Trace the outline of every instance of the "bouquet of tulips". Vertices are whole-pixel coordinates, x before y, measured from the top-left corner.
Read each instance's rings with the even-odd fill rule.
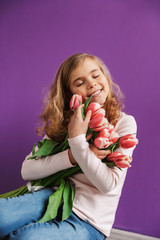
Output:
[[[82,110],[82,116],[84,120],[85,114],[91,109],[92,113],[87,134],[88,135],[92,133],[92,137],[90,138],[89,143],[93,144],[100,149],[110,150],[112,152],[102,161],[109,167],[113,167],[124,168],[129,167],[132,160],[130,156],[124,155],[119,152],[114,152],[115,149],[120,147],[125,148],[129,148],[135,146],[138,142],[133,133],[125,136],[120,137],[114,130],[114,128],[108,121],[105,117],[105,110],[98,103],[94,102],[89,104],[91,97],[90,97],[84,102],[84,106]],[[75,193],[75,189],[71,182],[67,178],[74,174],[81,173],[82,171],[78,165],[77,166],[62,170],[52,175],[42,179],[34,180],[30,182],[31,190],[34,189],[51,187],[58,186],[58,188],[49,198],[47,209],[42,218],[37,222],[45,222],[50,220],[56,217],[59,212],[59,208],[63,209],[62,210],[61,219],[63,220],[67,219],[70,215],[72,211],[73,204]],[[63,143],[56,142],[52,140],[48,139],[43,139],[33,146],[32,152],[32,156],[27,159],[35,159],[38,161],[39,157],[43,157],[55,154],[63,151],[69,148],[68,139],[68,133]],[[13,197],[25,194],[30,192],[27,185],[23,186],[10,192],[0,195],[0,198],[4,198]],[[70,109],[75,111],[78,106],[82,103],[82,97],[76,94],[72,96],[70,103]],[[36,145],[38,146],[38,151],[35,150]]]
[[[128,134],[124,136],[120,137],[114,130],[114,126],[110,124],[105,116],[105,111],[99,103],[95,102],[89,103],[87,100],[87,105],[84,106],[84,109],[82,113],[83,119],[84,117],[84,113],[86,114],[89,110],[92,112],[91,117],[89,124],[89,128],[87,134],[93,132],[92,138],[91,138],[89,142],[95,145],[97,148],[105,150],[111,150],[111,153],[102,161],[104,162],[110,167],[116,166],[117,167],[122,168],[131,167],[130,163],[131,163],[132,159],[131,157],[123,154],[119,152],[113,152],[114,150],[115,149],[120,147],[125,148],[130,148],[138,144],[138,140],[135,136],[135,134]],[[76,94],[72,96],[70,103],[70,109],[74,111],[75,111],[78,106],[82,104],[82,96]]]

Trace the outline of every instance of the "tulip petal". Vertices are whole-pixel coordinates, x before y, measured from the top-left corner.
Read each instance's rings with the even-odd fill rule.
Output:
[[[129,148],[134,147],[137,143],[138,145],[138,139],[132,134],[128,134],[122,137],[121,138],[119,142],[120,146],[123,148]]]
[[[94,129],[100,125],[103,120],[104,117],[103,114],[100,113],[95,116],[91,117],[91,119],[89,123],[89,127],[92,129]]]
[[[82,96],[77,94],[74,94],[71,99],[70,102],[70,109],[72,110],[76,110],[77,107],[81,104],[82,104]]]
[[[115,163],[117,167],[122,168],[131,167],[131,166],[127,161],[123,160],[119,160],[121,159],[117,160],[116,159]]]

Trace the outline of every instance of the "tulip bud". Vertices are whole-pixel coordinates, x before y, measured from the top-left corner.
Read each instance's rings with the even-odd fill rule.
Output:
[[[112,153],[107,156],[107,160],[112,161],[110,162],[114,162],[118,156],[122,155],[122,154],[118,152],[114,152]]]
[[[114,143],[116,143],[119,138],[119,136],[116,132],[112,131],[110,138],[110,142],[111,141]]]
[[[97,137],[108,138],[110,137],[110,132],[109,134],[108,128],[105,128],[101,130],[97,136]]]
[[[137,143],[138,145],[138,139],[132,134],[128,134],[120,138],[119,143],[122,148],[129,148],[134,147]]]
[[[94,115],[96,116],[91,117],[91,119],[89,123],[89,127],[92,129],[94,129],[99,126],[100,126],[100,125],[102,122],[104,118],[103,114],[99,113],[99,114]]]
[[[92,115],[94,115],[94,113],[98,110],[102,108],[102,107],[99,103],[95,102],[93,102],[89,104],[85,112],[86,114],[90,109],[92,111]]]
[[[82,96],[77,94],[74,94],[71,99],[70,102],[70,109],[72,110],[76,110],[79,105],[82,104]]]
[[[111,124],[109,122],[107,128],[110,134],[114,131],[114,126]]]
[[[94,130],[96,131],[100,131],[105,128],[107,128],[108,122],[108,120],[107,119],[103,117],[101,123],[100,121],[99,125],[95,126]]]
[[[92,111],[92,116],[90,117],[92,117],[100,113],[103,114],[104,118],[106,113],[105,110],[102,108],[98,109],[97,111],[93,112]]]
[[[108,155],[107,158],[108,161],[114,162],[116,166],[122,168],[131,167],[130,162],[131,164],[132,158],[129,156],[121,154],[123,153],[114,152],[113,153]]]
[[[94,145],[100,149],[106,148],[111,144],[109,140],[110,139],[99,137],[98,137],[94,139]]]
[[[123,159],[125,160],[121,159],[119,159],[115,161],[116,166],[120,168],[132,167],[131,166],[125,159]]]

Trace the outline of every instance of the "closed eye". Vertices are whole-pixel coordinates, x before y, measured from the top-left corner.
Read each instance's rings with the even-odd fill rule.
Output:
[[[81,86],[84,82],[82,82],[78,84],[77,87]]]
[[[98,75],[94,76],[92,77],[94,78],[98,78],[100,76]]]

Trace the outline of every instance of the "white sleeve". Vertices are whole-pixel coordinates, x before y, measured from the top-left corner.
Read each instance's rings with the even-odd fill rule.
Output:
[[[23,179],[26,180],[31,180],[40,179],[46,177],[55,173],[61,170],[69,168],[74,167],[71,163],[69,159],[68,153],[68,149],[64,151],[57,154],[41,158],[37,160],[33,159],[31,159],[27,160],[27,158],[31,156],[31,154],[26,157],[22,164],[21,173]]]
[[[90,150],[89,145],[84,134],[83,134],[68,140],[71,148],[72,153],[75,159],[85,175],[92,183],[96,188],[103,192],[108,192],[114,189],[117,185],[122,175],[126,173],[127,169],[127,168],[123,169],[122,171],[116,167],[112,168],[107,167],[105,163],[104,163]],[[136,123],[133,117],[127,115],[123,116],[119,121],[117,124],[117,128],[116,131],[120,136],[125,135],[129,133],[136,133],[137,128],[136,127]],[[134,148],[130,149],[125,149],[119,148],[118,150],[122,152],[126,155],[128,154],[131,156]]]

